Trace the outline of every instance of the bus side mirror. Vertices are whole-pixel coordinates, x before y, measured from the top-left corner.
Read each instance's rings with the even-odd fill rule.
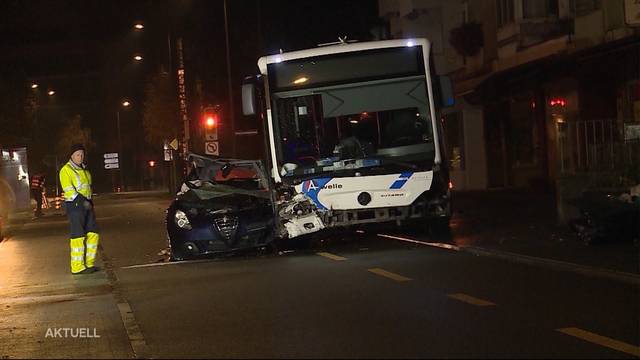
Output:
[[[448,76],[439,76],[439,81],[441,98],[442,106],[445,107],[450,107],[454,105],[455,101],[454,99],[453,88],[451,80]]]
[[[247,84],[242,84],[242,105],[243,115],[248,116],[257,114],[257,101],[255,84],[251,83]]]

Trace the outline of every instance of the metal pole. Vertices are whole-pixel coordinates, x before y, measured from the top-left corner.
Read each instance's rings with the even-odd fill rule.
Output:
[[[233,94],[232,81],[231,71],[230,50],[229,36],[228,21],[228,15],[227,0],[224,0],[224,19],[225,29],[226,51],[227,73],[228,86],[229,106],[229,120],[231,124],[232,134],[232,155],[236,158],[236,137],[235,133],[236,129],[235,123],[234,108]]]
[[[120,119],[119,111],[120,110],[116,111],[117,122],[118,140],[119,145],[118,164],[119,168],[118,170],[120,174],[120,179],[121,191],[124,191],[125,189],[124,177],[123,172],[123,162],[122,164],[123,155],[121,134]]]
[[[590,148],[588,140],[588,124],[586,120],[583,124],[584,126],[584,134],[585,150],[586,162],[585,166],[585,170],[589,169],[590,161]]]
[[[167,33],[167,37],[168,53],[168,73],[171,74],[172,74],[172,59],[171,40],[171,36],[170,29]]]
[[[556,128],[560,153],[560,174],[564,174],[565,170],[564,161],[564,139],[561,128],[560,129],[560,124],[556,122]]]
[[[611,168],[614,169],[616,164],[616,160],[614,150],[614,140],[613,133],[615,124],[614,120],[609,123],[610,135],[610,144],[611,164]]]
[[[180,36],[177,40],[177,46],[176,46],[178,58],[178,94],[180,114],[183,124],[183,158],[186,160],[189,150],[189,141],[190,137],[189,132],[189,121],[187,108],[186,87],[185,67],[183,49],[183,41]]]
[[[579,129],[580,121],[576,121],[575,124],[576,130],[576,134],[577,154],[577,162],[578,164],[577,169],[580,169],[582,164],[581,147],[580,134]]]
[[[262,30],[262,12],[261,1],[263,0],[257,0],[257,24],[258,44],[258,49],[261,55],[264,51],[264,40]]]
[[[593,137],[592,135],[593,143],[593,150],[594,150],[592,158],[595,167],[599,166],[598,165],[598,160],[597,156],[598,154],[598,150],[596,134],[596,121],[598,120],[594,120],[593,122],[592,120],[592,125]]]
[[[56,174],[55,178],[56,186],[56,197],[59,197],[59,181],[58,170],[59,172],[58,163],[58,158],[56,154],[55,157],[55,168]]]

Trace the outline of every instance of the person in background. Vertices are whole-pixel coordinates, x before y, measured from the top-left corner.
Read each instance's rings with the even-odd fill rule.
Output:
[[[30,185],[30,189],[32,198],[36,201],[36,206],[34,210],[34,217],[38,218],[42,216],[42,203],[43,195],[42,195],[44,187],[45,178],[44,174],[37,173],[31,177]]]

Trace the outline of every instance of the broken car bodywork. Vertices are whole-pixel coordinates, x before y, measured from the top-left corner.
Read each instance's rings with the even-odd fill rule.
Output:
[[[424,223],[439,219],[448,220],[451,211],[449,199],[448,177],[441,173],[437,171],[404,172],[397,174],[365,175],[337,177],[313,177],[293,182],[276,184],[276,192],[281,200],[278,203],[278,212],[282,225],[281,236],[290,238],[319,231],[326,228],[343,227],[376,223],[389,223],[399,225],[411,222]]]
[[[173,258],[178,260],[205,254],[230,251],[265,246],[271,243],[275,236],[275,220],[271,192],[260,163],[255,161],[223,160],[216,160],[192,154],[189,158],[191,169],[180,189],[167,211],[166,223],[169,244]]]

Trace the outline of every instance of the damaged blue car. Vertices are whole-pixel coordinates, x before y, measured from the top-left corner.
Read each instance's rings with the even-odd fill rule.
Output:
[[[259,161],[217,159],[191,154],[189,160],[191,168],[179,191],[166,212],[166,225],[170,252],[172,260],[189,259],[209,254],[221,253],[266,246],[272,243],[275,237],[274,210],[269,183],[262,165]]]

